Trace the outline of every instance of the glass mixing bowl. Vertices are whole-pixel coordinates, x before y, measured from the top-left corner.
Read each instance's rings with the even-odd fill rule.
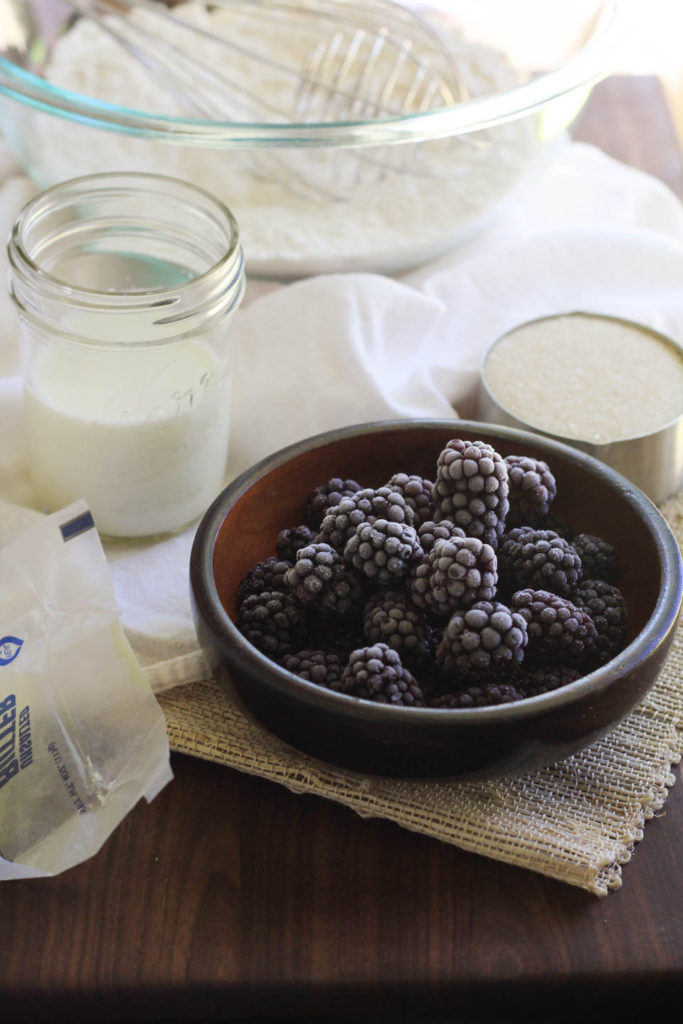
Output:
[[[449,58],[463,87],[455,100],[408,113],[367,115],[362,104],[345,108],[342,115],[297,122],[273,116],[191,117],[184,109],[193,89],[187,84],[180,106],[164,85],[97,26],[84,24],[66,0],[0,0],[0,127],[22,165],[40,188],[82,174],[114,170],[164,173],[202,185],[229,205],[239,221],[249,275],[288,278],[322,272],[357,270],[396,273],[415,267],[466,241],[489,224],[539,175],[598,80],[610,72],[615,48],[628,22],[623,0],[579,0],[569,5],[541,0],[451,0],[432,3],[424,16],[445,41]],[[233,93],[280,101],[280,87],[263,61],[232,54]],[[257,43],[265,45],[267,58],[285,59],[296,48],[293,33],[278,27],[275,0],[264,13],[261,1]],[[202,67],[225,59],[213,53],[211,41],[192,38],[188,47]]]

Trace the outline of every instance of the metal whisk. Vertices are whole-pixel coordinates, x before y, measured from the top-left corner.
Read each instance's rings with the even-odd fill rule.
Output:
[[[394,0],[217,0],[208,5],[213,12],[202,20],[188,20],[189,6],[181,5],[179,12],[156,0],[66,0],[76,13],[100,25],[126,52],[142,65],[182,112],[208,120],[263,121],[276,124],[349,122],[425,111],[468,99],[467,87],[445,39],[432,24]],[[276,155],[260,156],[252,168],[254,174],[279,180],[293,190],[333,195],[317,178],[308,180],[303,161],[281,151]],[[381,171],[384,160],[371,161]],[[264,75],[270,88],[263,89]]]

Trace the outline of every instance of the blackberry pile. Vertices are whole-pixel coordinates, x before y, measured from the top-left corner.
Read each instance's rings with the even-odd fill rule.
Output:
[[[248,596],[239,604],[239,624],[241,631],[248,640],[263,653],[278,661],[298,646],[297,640],[303,637],[304,619],[304,612],[300,604],[292,594],[279,591],[266,591]]]
[[[362,596],[360,583],[355,574],[351,572],[336,550],[329,545],[321,542],[311,544],[298,550],[295,563],[285,573],[284,581],[290,593],[294,595],[303,607],[313,605],[321,616],[349,617],[360,604]]]
[[[527,622],[528,647],[527,660],[548,664],[557,663],[588,668],[597,663],[597,629],[589,613],[576,605],[568,599],[547,591],[527,588],[514,594],[511,604],[512,609],[520,614]]]
[[[443,520],[439,523],[428,520],[420,524],[418,531],[418,536],[424,554],[427,555],[438,540],[451,540],[454,536],[462,537],[466,536],[464,530],[448,520]]]
[[[589,613],[595,625],[597,632],[598,659],[601,664],[610,660],[624,647],[627,633],[626,606],[623,596],[617,587],[601,579],[584,579],[577,589],[575,599],[578,606]]]
[[[505,521],[509,508],[509,472],[504,460],[487,442],[452,439],[438,456],[433,494],[436,522],[446,518],[459,526],[469,535],[478,538],[494,547],[503,531]]]
[[[421,559],[423,553],[416,530],[405,523],[388,521],[384,519],[374,519],[373,521],[360,524],[345,545],[343,553],[344,559],[377,585],[391,585],[399,582],[408,572],[411,565]]]
[[[404,473],[397,473],[390,478],[386,485],[393,491],[398,491],[403,497],[406,503],[413,511],[415,521],[414,525],[418,527],[425,522],[433,520],[435,511],[435,507],[433,495],[433,482],[417,475],[411,475]]]
[[[581,675],[580,669],[567,665],[548,665],[527,668],[520,676],[519,685],[524,694],[529,697],[552,691],[577,680]]]
[[[618,568],[616,552],[612,546],[602,538],[586,533],[582,533],[573,538],[572,545],[580,557],[585,577],[597,579],[612,583],[616,581],[618,574]]]
[[[422,689],[409,670],[404,666],[398,653],[386,644],[380,643],[352,652],[342,674],[339,687],[341,692],[376,702],[409,707],[425,707],[425,697]]]
[[[333,652],[321,650],[309,650],[305,649],[293,654],[288,654],[283,657],[281,663],[283,667],[304,679],[332,689],[339,689],[344,666],[339,655]]]
[[[578,552],[568,541],[552,530],[542,530],[522,525],[503,534],[498,551],[498,558],[501,584],[506,592],[513,593],[517,590],[529,587],[539,590],[546,590],[568,597],[573,593],[582,576],[582,561]]]
[[[511,455],[504,458],[508,471],[509,499],[509,510],[505,521],[508,528],[523,525],[533,525],[541,523],[548,514],[557,490],[555,478],[546,462],[531,457]]]
[[[462,690],[440,694],[431,701],[430,706],[437,708],[473,708],[508,703],[522,699],[528,695],[511,684],[490,682],[480,685],[473,684]]]
[[[474,604],[466,610],[455,613],[448,622],[436,651],[436,660],[441,668],[463,678],[488,678],[492,680],[509,674],[521,664],[528,640],[526,620],[522,614],[512,611],[500,602],[481,601]]]
[[[363,628],[364,634],[370,644],[385,643],[400,654],[407,664],[423,661],[429,656],[433,640],[433,635],[426,617],[405,592],[388,590],[378,592],[369,599],[364,608]]]
[[[317,531],[328,509],[338,504],[345,497],[349,497],[361,489],[361,485],[354,480],[335,477],[315,488],[307,498],[305,513],[305,525],[312,530]]]
[[[365,488],[341,499],[338,504],[328,508],[322,520],[316,540],[328,543],[341,551],[356,531],[358,526],[367,522],[372,523],[379,519],[397,523],[404,523],[412,526],[414,521],[414,513],[400,492],[385,486],[375,489]]]
[[[417,605],[428,609],[440,617],[445,617],[478,601],[489,601],[495,596],[497,583],[497,558],[493,548],[476,537],[464,537],[454,536],[449,540],[437,540],[428,554],[416,566],[410,580],[410,590],[412,598]]]
[[[302,548],[314,542],[315,538],[315,533],[311,528],[304,524],[296,527],[282,530],[278,536],[275,546],[275,550],[277,558],[292,563],[295,561],[297,552]]]
[[[286,573],[291,567],[292,563],[281,559],[275,556],[271,556],[251,567],[240,583],[238,594],[238,599],[240,603],[247,597],[253,594],[258,594],[267,591],[286,591],[287,587],[284,578]]]
[[[502,456],[485,441],[454,439],[435,455],[433,481],[403,468],[376,488],[337,476],[313,488],[303,504],[300,523],[283,528],[275,539],[272,553],[247,571],[238,588],[238,628],[264,654],[307,681],[356,698],[403,707],[474,708],[537,697],[572,682],[614,657],[626,644],[628,625],[626,604],[619,588],[618,556],[608,539],[583,531],[574,535],[554,506],[558,488],[551,468],[543,461],[513,453]]]

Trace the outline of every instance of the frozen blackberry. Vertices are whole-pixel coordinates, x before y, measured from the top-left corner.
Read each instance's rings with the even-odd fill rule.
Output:
[[[414,513],[400,493],[387,487],[382,487],[375,489],[363,489],[350,496],[345,497],[335,506],[329,508],[322,521],[316,540],[329,544],[341,553],[347,542],[361,523],[384,519],[390,522],[405,523],[412,526],[414,519]]]
[[[516,685],[523,695],[528,697],[535,696],[552,691],[570,683],[581,677],[581,671],[575,667],[564,665],[548,665],[535,667],[528,670],[523,669],[521,674],[516,680]]]
[[[382,586],[395,584],[406,576],[411,565],[423,555],[416,530],[405,523],[393,522],[381,519],[360,524],[345,545],[343,557],[373,583]]]
[[[600,579],[586,579],[579,584],[574,596],[575,604],[589,613],[597,629],[597,661],[602,664],[610,660],[624,648],[627,634],[627,610],[624,596],[616,586]]]
[[[476,537],[495,547],[502,532],[509,506],[508,470],[504,460],[488,443],[478,440],[472,442],[453,438],[439,455],[433,493],[435,508],[434,519],[438,522],[444,519],[450,520],[463,529],[467,535]]]
[[[254,564],[248,571],[240,583],[238,589],[238,603],[242,602],[248,596],[269,591],[286,591],[285,574],[292,567],[292,562],[273,556]]]
[[[275,660],[279,660],[298,646],[305,622],[305,613],[301,605],[293,594],[276,591],[253,594],[246,597],[239,607],[238,627],[247,640],[264,653]]]
[[[321,650],[304,649],[292,654],[285,655],[282,659],[281,663],[284,668],[304,679],[332,689],[338,689],[343,668],[342,662],[339,655]]]
[[[366,604],[364,614],[364,634],[370,644],[385,643],[407,660],[423,660],[429,655],[432,639],[432,633],[425,620],[424,614],[414,606],[408,595],[399,591],[386,591],[374,595]]]
[[[527,456],[509,455],[504,460],[508,470],[509,492],[509,509],[506,521],[506,528],[524,525],[536,525],[540,519],[548,514],[552,502],[556,495],[557,490],[555,478],[546,462],[542,460]]]
[[[597,630],[589,613],[569,600],[549,591],[526,588],[514,594],[511,603],[511,609],[520,613],[527,621],[528,642],[525,660],[544,661],[569,664],[573,666],[587,665],[595,655],[597,648]]]
[[[421,708],[425,703],[424,693],[410,671],[403,666],[399,653],[384,643],[378,643],[371,646],[358,649],[352,652],[342,674],[340,686],[342,692],[361,698],[380,703]]]
[[[386,486],[402,494],[408,506],[413,510],[415,519],[413,525],[417,528],[420,524],[433,519],[435,509],[432,492],[434,482],[416,475],[409,475],[405,473],[397,473],[391,477]]]
[[[460,691],[441,694],[430,701],[429,706],[435,708],[467,709],[509,703],[522,699],[525,695],[512,684],[490,682],[479,685],[472,685]]]
[[[581,578],[581,559],[572,546],[563,538],[552,531],[535,529],[531,527],[516,527],[505,533],[501,539],[498,551],[499,573],[503,590],[508,592],[529,587],[533,589],[546,590],[569,597]]]
[[[313,530],[318,530],[325,513],[329,508],[338,504],[342,498],[352,495],[361,489],[361,485],[352,479],[344,479],[335,477],[314,489],[307,498],[305,518],[307,525]]]
[[[299,549],[294,565],[288,570],[285,576],[286,584],[304,606],[313,606],[320,615],[344,616],[352,614],[362,600],[362,593],[359,581],[353,571],[345,565],[339,553],[329,545],[324,543],[315,543]]]
[[[295,560],[297,551],[301,548],[314,542],[315,536],[314,532],[306,525],[302,525],[291,528],[282,530],[277,537],[275,548],[277,557],[292,564]]]
[[[455,536],[463,537],[466,536],[465,531],[461,528],[457,526],[449,520],[444,520],[439,523],[435,523],[432,519],[422,523],[418,529],[418,537],[424,553],[428,554],[431,550],[436,540],[448,540]]]
[[[586,533],[582,533],[573,538],[572,545],[581,559],[583,570],[583,575],[588,578],[603,580],[610,583],[614,583],[618,575],[618,563],[616,551],[609,543],[600,537]]]
[[[523,616],[499,602],[475,602],[469,609],[454,613],[447,624],[436,652],[437,663],[447,672],[469,677],[485,675],[490,679],[502,672],[509,672],[521,664],[527,642],[527,623]]]
[[[429,553],[411,572],[409,583],[411,597],[418,607],[426,608],[440,616],[450,615],[453,611],[468,607],[478,601],[488,601],[494,598],[497,585],[497,554],[491,546],[474,537],[453,537],[449,540],[437,540]]]

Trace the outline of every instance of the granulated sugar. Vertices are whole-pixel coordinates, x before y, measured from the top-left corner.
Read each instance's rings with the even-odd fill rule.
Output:
[[[497,403],[522,422],[545,432],[580,441],[603,444],[640,436],[662,429],[683,414],[683,355],[679,347],[643,327],[620,320],[583,314],[572,314],[535,321],[512,331],[494,345],[485,359],[484,379],[489,391]]]
[[[432,258],[478,231],[508,199],[545,146],[536,136],[534,118],[527,117],[456,139],[363,150],[269,148],[268,152],[168,145],[126,135],[71,125],[59,118],[45,115],[36,119],[36,135],[26,145],[49,149],[52,180],[105,170],[144,170],[177,176],[203,186],[224,200],[238,218],[249,271],[284,276],[341,269],[399,272]],[[45,75],[54,85],[118,105],[163,114],[183,114],[150,74],[98,27],[82,19],[55,43]],[[500,53],[454,38],[459,64],[473,98],[503,92],[518,83],[518,77]],[[181,7],[184,18],[201,22],[220,32],[220,11],[208,14],[200,3],[190,2]],[[264,68],[258,88],[262,100],[278,104],[282,79]],[[230,62],[231,76],[254,82],[254,63],[234,54]],[[282,57],[282,36],[262,36],[258,41],[264,56]],[[201,60],[214,65],[226,55],[213,52],[211,40],[202,40]],[[306,176],[323,182],[320,194],[300,183]],[[295,42],[287,40],[288,57]]]

